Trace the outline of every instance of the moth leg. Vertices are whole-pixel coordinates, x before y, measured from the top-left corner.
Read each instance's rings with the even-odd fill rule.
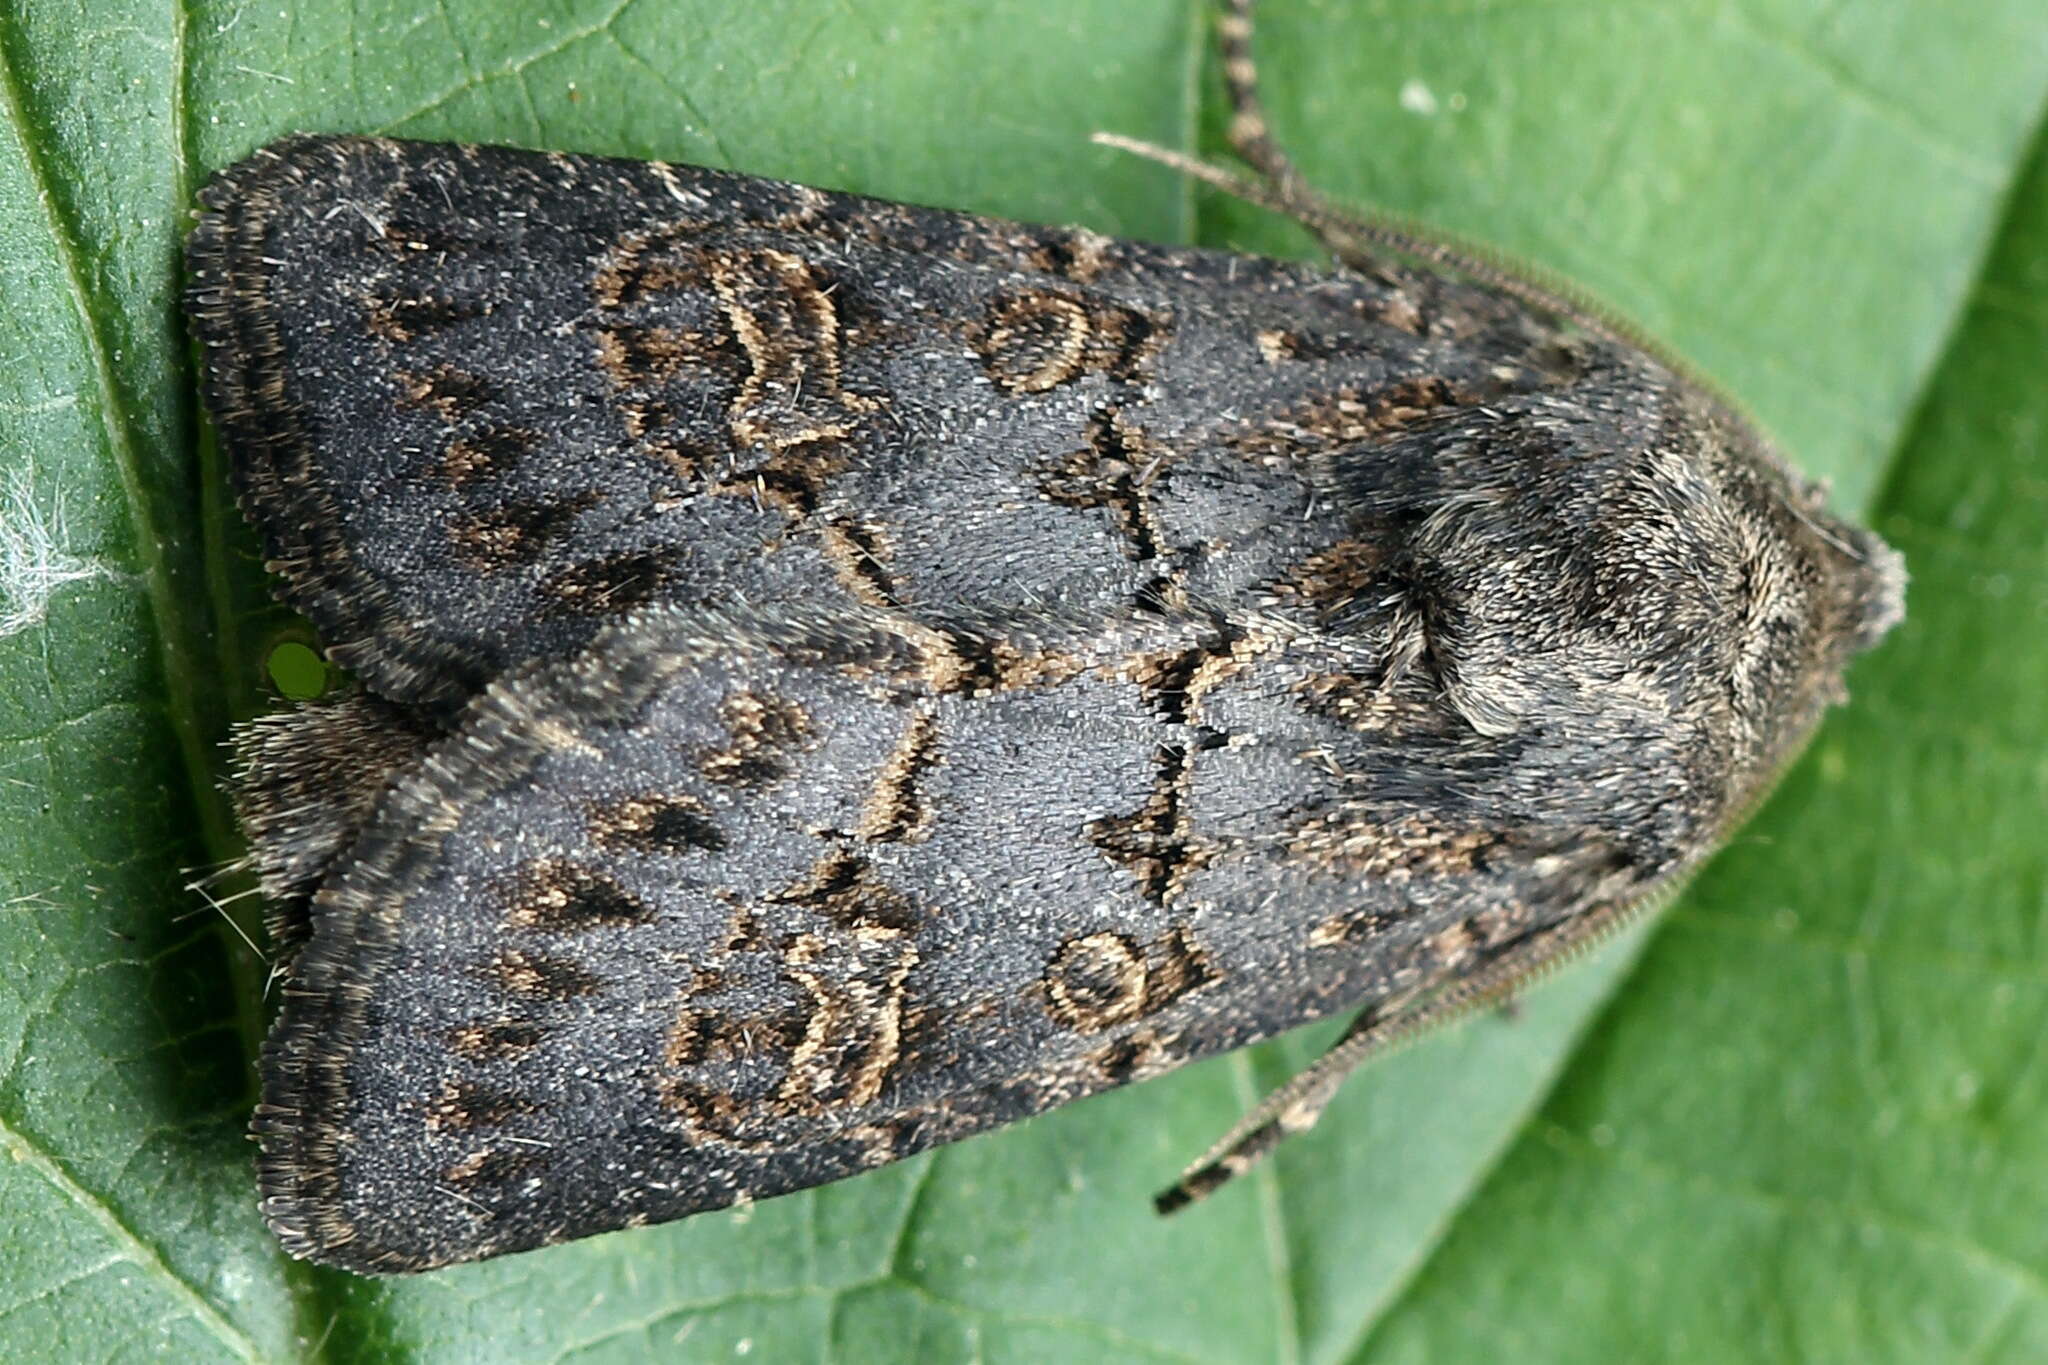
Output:
[[[1403,1009],[1398,1005],[1364,1010],[1321,1057],[1263,1100],[1182,1174],[1177,1182],[1154,1198],[1156,1211],[1164,1216],[1199,1201],[1270,1154],[1282,1141],[1312,1128],[1347,1076],[1385,1046]]]
[[[1218,44],[1232,116],[1226,134],[1232,149],[1283,200],[1298,200],[1307,189],[1306,181],[1271,136],[1259,90],[1258,75],[1252,52],[1256,0],[1228,0],[1227,11],[1218,19]]]
[[[1263,1100],[1153,1201],[1159,1213],[1167,1215],[1199,1200],[1253,1166],[1286,1138],[1311,1129],[1348,1075],[1383,1052],[1452,1019],[1512,1001],[1542,973],[1571,960],[1669,899],[1690,869],[1682,866],[1629,897],[1597,902],[1513,944],[1483,966],[1449,980],[1436,980],[1365,1009],[1321,1057]]]
[[[1375,273],[1387,252],[1437,267],[1485,285],[1539,309],[1560,314],[1595,336],[1642,350],[1688,374],[1664,348],[1575,287],[1528,262],[1509,262],[1485,247],[1383,211],[1345,212],[1312,188],[1273,139],[1260,96],[1252,50],[1254,0],[1225,0],[1227,10],[1218,20],[1218,41],[1232,114],[1227,135],[1234,152],[1256,172],[1256,178],[1243,176],[1170,149],[1109,132],[1094,133],[1092,141],[1155,161],[1228,194],[1292,218],[1317,239],[1340,266],[1367,274]]]

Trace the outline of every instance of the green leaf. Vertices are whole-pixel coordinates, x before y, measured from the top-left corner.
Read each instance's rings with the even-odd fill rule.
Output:
[[[1916,575],[1907,627],[1851,680],[1857,694],[1770,806],[1661,925],[1535,993],[1522,1013],[1442,1034],[1353,1082],[1322,1126],[1254,1179],[1167,1223],[1146,1196],[1327,1035],[1289,1039],[851,1182],[729,1213],[399,1282],[367,1282],[286,1263],[257,1220],[246,1122],[265,970],[185,882],[236,852],[214,785],[226,718],[256,707],[265,654],[283,630],[195,415],[175,253],[201,178],[289,129],[378,131],[694,160],[852,190],[1155,238],[1304,253],[1296,230],[1086,142],[1097,127],[1215,154],[1220,120],[1200,7],[1152,0],[815,6],[791,0],[360,0],[348,6],[21,0],[0,9],[0,1140],[0,1358],[984,1360],[2017,1359],[2048,1357],[2048,1093],[2029,1066],[2043,1031],[2044,786],[2048,786],[2048,398],[2039,374],[2048,346],[2048,15],[2035,0],[1830,5],[1816,0],[1680,0],[1652,7],[1270,0],[1261,46],[1278,134],[1326,191],[1436,221],[1577,278],[1720,380],[1907,552]]]
[[[1364,1358],[1387,1361],[1500,1358],[1974,1361],[2048,1359],[2048,1234],[2040,1214],[2048,1183],[2048,1091],[2038,1071],[2038,1043],[2048,1022],[2043,932],[2048,923],[2048,477],[2048,142],[2039,139],[2007,202],[2005,222],[1876,502],[1875,521],[1914,566],[1911,614],[1899,637],[1855,676],[1856,704],[1829,726],[1768,813],[1694,886],[1543,1106],[1395,1313],[1380,1322]],[[1555,1248],[1629,1248],[1578,1265]]]

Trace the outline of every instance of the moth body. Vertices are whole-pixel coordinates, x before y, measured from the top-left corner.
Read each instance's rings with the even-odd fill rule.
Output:
[[[244,735],[240,802],[287,963],[258,1117],[265,1212],[292,1253],[369,1273],[426,1269],[764,1197],[846,1176],[1344,1010],[1359,1010],[1344,1063],[1452,1004],[1493,997],[1674,884],[1721,840],[1840,693],[1843,669],[1899,616],[1902,570],[1880,540],[1837,519],[1722,401],[1600,320],[1495,277],[1343,249],[1336,270],[1003,222],[687,166],[323,135],[277,142],[210,184],[188,257],[207,402],[281,590],[361,687],[258,722]],[[1262,1112],[1167,1202],[1197,1196],[1314,1116],[1343,1068],[1332,1065]]]

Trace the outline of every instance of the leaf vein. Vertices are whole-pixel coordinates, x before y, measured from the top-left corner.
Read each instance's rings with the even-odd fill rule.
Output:
[[[255,1342],[226,1318],[198,1288],[177,1273],[154,1248],[129,1227],[103,1200],[73,1179],[54,1158],[12,1125],[0,1119],[0,1143],[10,1158],[38,1174],[92,1222],[115,1248],[119,1257],[152,1279],[182,1307],[184,1314],[197,1322],[241,1360],[256,1361],[265,1358]]]

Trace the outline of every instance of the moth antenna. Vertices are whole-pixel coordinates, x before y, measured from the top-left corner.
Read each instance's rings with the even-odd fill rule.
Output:
[[[1376,247],[1437,266],[1498,290],[1546,311],[1561,314],[1600,339],[1650,352],[1664,364],[1677,364],[1667,353],[1605,307],[1562,283],[1537,284],[1527,277],[1546,273],[1531,263],[1518,263],[1511,269],[1486,247],[1453,239],[1434,228],[1428,229],[1385,211],[1374,210],[1369,218],[1341,212],[1299,182],[1275,184],[1242,176],[1172,149],[1112,132],[1097,131],[1090,141],[1151,160],[1242,200],[1293,219],[1316,238],[1343,265],[1359,269],[1372,260],[1368,247]]]
[[[1276,190],[1264,184],[1180,152],[1146,141],[1107,131],[1097,131],[1090,136],[1092,143],[1127,152],[1158,163],[1247,202],[1296,218],[1315,232],[1315,226],[1303,216],[1298,202],[1284,197]]]
[[[1226,136],[1233,151],[1257,173],[1257,180],[1240,176],[1179,152],[1113,133],[1096,132],[1091,141],[1150,159],[1240,199],[1293,219],[1313,235],[1340,264],[1356,269],[1370,268],[1374,247],[1448,270],[1536,307],[1563,315],[1598,339],[1640,350],[1705,388],[1748,425],[1746,415],[1715,385],[1607,305],[1534,263],[1509,259],[1501,252],[1383,209],[1352,212],[1339,209],[1314,190],[1271,136],[1252,52],[1256,0],[1228,0],[1216,27],[1231,115]]]
[[[1288,1137],[1306,1131],[1314,1125],[1336,1088],[1333,1083],[1326,1092],[1295,1105],[1280,1113],[1271,1113],[1273,1099],[1279,1099],[1279,1092],[1247,1117],[1260,1119],[1255,1125],[1241,1132],[1237,1129],[1209,1156],[1189,1168],[1175,1184],[1154,1197],[1155,1210],[1164,1217],[1200,1200],[1254,1166]]]

